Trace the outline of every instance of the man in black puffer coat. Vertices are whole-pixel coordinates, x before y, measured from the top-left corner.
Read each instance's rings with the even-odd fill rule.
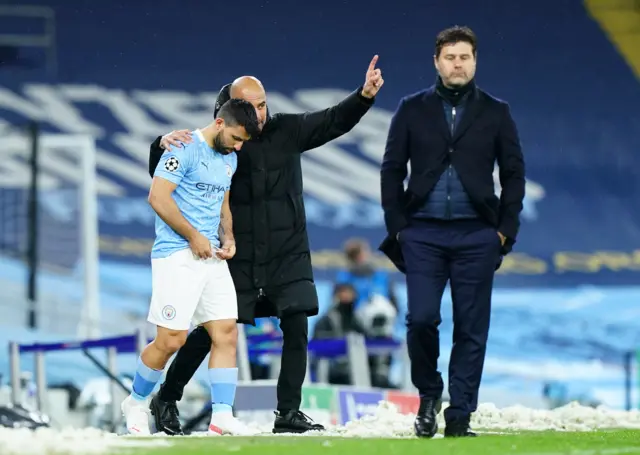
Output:
[[[247,142],[238,153],[238,167],[232,181],[230,200],[237,255],[228,263],[238,296],[239,322],[255,325],[255,318],[277,316],[283,333],[282,364],[277,386],[278,406],[273,433],[303,433],[310,430],[323,430],[322,426],[314,423],[300,411],[302,385],[306,373],[308,334],[307,317],[318,314],[318,299],[314,283],[306,225],[301,164],[301,153],[318,147],[349,132],[369,110],[383,82],[380,70],[375,68],[377,56],[369,64],[364,85],[335,106],[320,111],[300,114],[276,114],[270,117],[266,105],[266,95],[261,83],[253,77],[245,76],[224,87],[217,98],[216,110],[230,98],[242,98],[254,104],[262,121],[262,135]],[[182,434],[175,403],[181,399],[183,390],[209,351],[211,341],[206,331],[196,328],[190,335],[169,369],[166,380],[159,393],[150,403],[157,429],[168,434]],[[156,139],[151,145],[149,171],[152,176],[165,147],[190,140],[189,133],[183,130]]]

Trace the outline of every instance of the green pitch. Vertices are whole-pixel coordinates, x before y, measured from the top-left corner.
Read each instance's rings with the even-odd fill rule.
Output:
[[[506,435],[484,434],[477,438],[451,439],[440,438],[429,440],[407,439],[367,439],[316,437],[295,437],[291,436],[242,438],[238,437],[199,437],[169,438],[170,446],[152,448],[136,447],[135,455],[206,455],[228,453],[236,453],[251,455],[292,455],[296,454],[311,455],[341,454],[350,455],[424,455],[428,454],[441,455],[473,455],[477,454],[498,455],[613,455],[640,454],[640,430],[621,430],[582,433],[576,432],[532,432]]]

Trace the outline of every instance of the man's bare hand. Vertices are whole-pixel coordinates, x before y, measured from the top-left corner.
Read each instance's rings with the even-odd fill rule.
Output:
[[[499,232],[497,232],[498,235],[500,239],[501,245],[504,246],[506,241],[506,238],[503,234]]]
[[[213,257],[213,253],[211,245],[209,240],[205,236],[198,232],[190,239],[189,244],[193,254],[202,259],[207,259]]]
[[[186,129],[181,130],[173,131],[165,135],[161,138],[160,145],[161,149],[167,150],[172,145],[176,147],[181,147],[181,142],[186,144],[192,142],[191,132]]]
[[[236,252],[236,248],[235,241],[228,240],[223,243],[220,249],[216,253],[217,257],[222,260],[227,260],[233,258]]]
[[[380,69],[376,69],[375,67],[379,57],[376,54],[371,61],[365,76],[365,83],[362,92],[362,96],[370,99],[376,96],[376,95],[384,83]]]

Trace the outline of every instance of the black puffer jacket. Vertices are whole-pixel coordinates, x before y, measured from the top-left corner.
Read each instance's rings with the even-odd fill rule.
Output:
[[[373,104],[373,100],[362,97],[361,87],[338,104],[325,110],[300,114],[275,114],[269,118],[260,136],[246,143],[238,154],[238,167],[232,181],[230,200],[236,244],[236,256],[228,263],[239,297],[248,295],[257,298],[260,290],[303,280],[313,280],[309,243],[307,235],[301,164],[301,153],[318,147],[350,131],[360,120]],[[160,136],[151,145],[149,170],[152,175],[163,152],[159,147]]]

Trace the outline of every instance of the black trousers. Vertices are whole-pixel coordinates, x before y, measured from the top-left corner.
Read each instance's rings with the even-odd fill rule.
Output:
[[[301,403],[302,385],[306,374],[308,335],[308,319],[305,312],[285,312],[280,319],[280,327],[283,333],[283,342],[280,372],[277,385],[278,411],[298,410]],[[177,401],[181,400],[185,386],[191,379],[209,352],[211,345],[211,340],[207,331],[202,327],[198,327],[191,332],[187,338],[185,345],[179,350],[167,373],[166,379],[159,392],[160,399],[164,401]]]
[[[500,259],[501,242],[495,229],[477,220],[459,221],[414,221],[400,233],[400,242],[406,265],[406,274],[408,297],[407,330],[407,341],[411,363],[412,381],[422,397],[440,398],[443,391],[443,381],[437,365],[440,352],[438,327],[441,322],[441,301],[446,284],[450,282],[453,307],[453,345],[449,367],[449,385],[450,405],[445,412],[445,419],[449,421],[467,417],[477,409],[478,393],[483,369],[490,323],[491,297],[495,269]]]

